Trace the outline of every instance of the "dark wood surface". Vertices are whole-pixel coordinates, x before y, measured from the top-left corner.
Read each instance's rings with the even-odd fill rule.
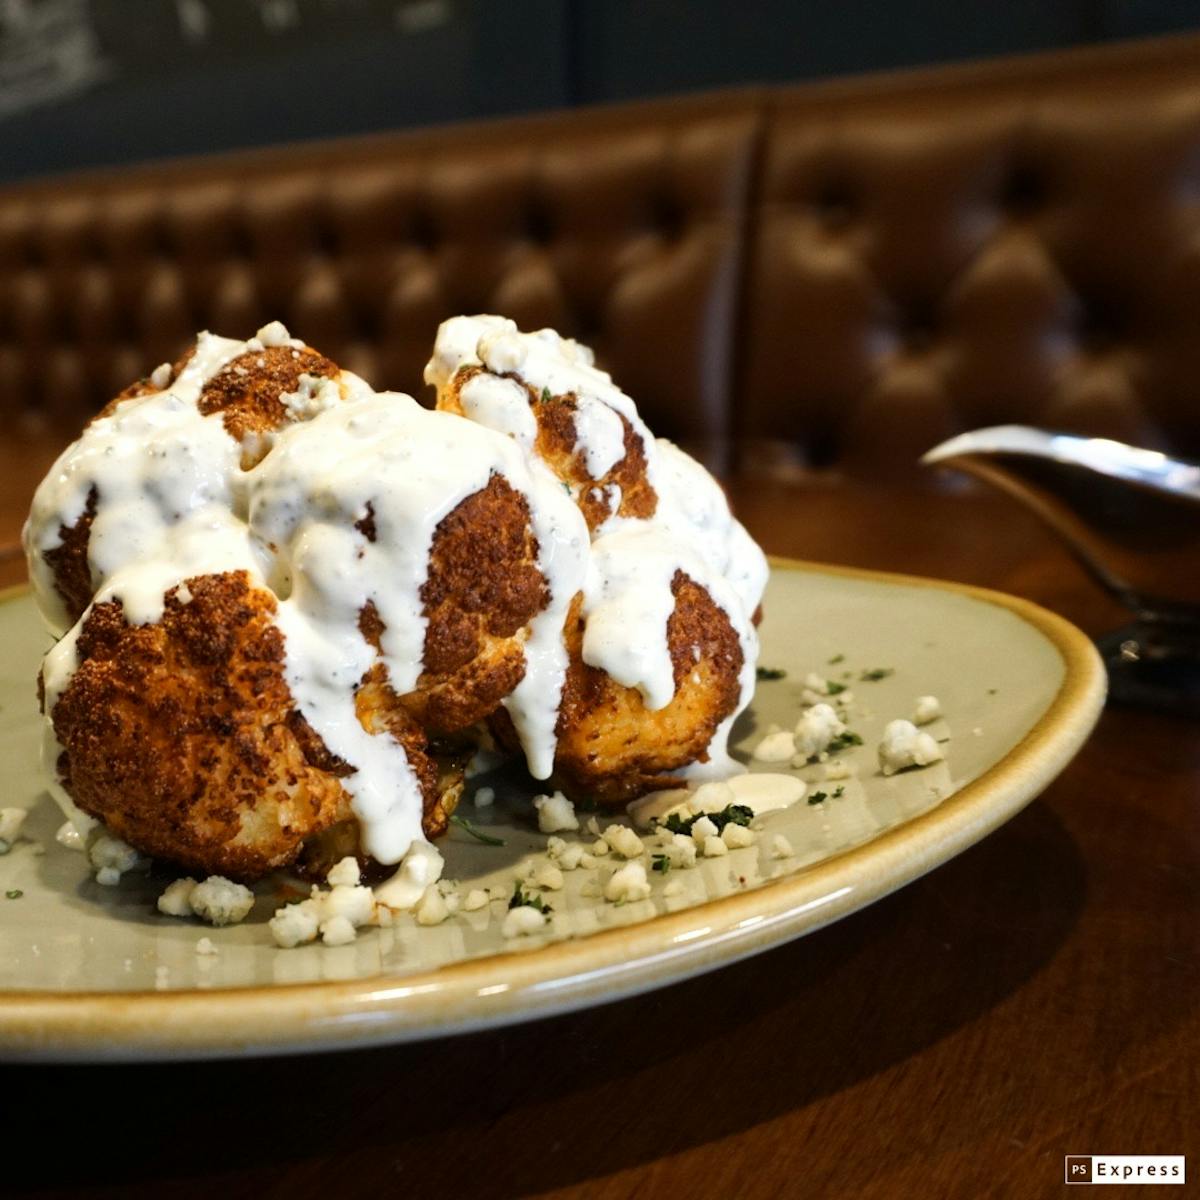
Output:
[[[318,1198],[360,1195],[421,1197],[1041,1197],[1061,1194],[1064,1153],[1188,1153],[1200,1173],[1200,726],[1167,717],[1109,709],[1083,753],[1037,802],[980,845],[894,896],[819,933],[712,975],[631,1000],[514,1029],[407,1047],[260,1062],[117,1068],[7,1068],[0,1089],[5,1164],[0,1194]],[[918,496],[857,485],[806,487],[741,482],[732,488],[739,510],[766,548],[781,554],[950,578],[1004,589],[1048,605],[1096,634],[1123,619],[1040,527],[1000,496]],[[12,542],[48,447],[13,443],[0,463],[0,541]]]

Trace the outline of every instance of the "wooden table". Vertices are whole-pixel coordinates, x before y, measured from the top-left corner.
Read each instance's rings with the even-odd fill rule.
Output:
[[[605,1007],[511,1029],[422,1045],[288,1060],[133,1068],[21,1068],[4,1072],[2,1193],[139,1197],[512,1197],[1035,1197],[1061,1194],[1064,1153],[1188,1153],[1200,1173],[1200,731],[1194,723],[1114,709],[1067,772],[1020,816],[975,848],[889,899],[811,937],[682,985]],[[845,485],[738,484],[734,498],[753,532],[774,553],[944,577],[1001,588],[1040,601],[1097,634],[1122,618],[1039,526],[1003,498],[988,495],[924,496]],[[0,531],[11,540],[47,449],[17,453],[0,480]]]

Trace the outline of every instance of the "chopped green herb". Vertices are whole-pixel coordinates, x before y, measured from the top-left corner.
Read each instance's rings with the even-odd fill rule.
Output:
[[[948,743],[951,739],[949,737],[937,739],[938,744],[943,744]]]
[[[562,486],[566,494],[571,495],[571,487],[566,481],[562,481]]]
[[[844,661],[845,657],[841,652],[828,659],[828,665],[836,665]]]
[[[832,739],[828,744],[824,753],[835,754],[852,746],[858,746],[863,744],[862,737],[850,730],[846,730]],[[821,760],[821,754],[814,754],[809,757],[807,761],[810,766]]]
[[[993,695],[997,694],[998,689],[994,688],[990,688],[986,691],[988,695]]]
[[[826,686],[826,693],[831,696],[835,696],[847,690],[847,685],[836,681],[828,680]]]
[[[754,816],[752,808],[743,805],[731,804],[720,812],[697,814],[686,818],[677,813],[669,813],[663,827],[674,834],[690,835],[694,825],[703,815],[714,823],[719,834],[729,823],[748,827]]]
[[[838,786],[833,793],[833,798],[837,799],[842,797],[844,793],[844,786]]]
[[[7,899],[12,900],[18,899],[22,897],[24,893],[21,889],[9,889],[5,894]]]
[[[458,826],[468,834],[484,844],[492,846],[502,846],[506,844],[504,840],[484,833],[480,830],[469,820],[457,814],[453,814],[449,817],[450,822]]]
[[[778,668],[774,668],[759,666],[756,669],[756,678],[760,681],[769,681],[778,680],[786,677],[786,670]]]
[[[813,793],[808,797],[807,802],[810,805],[818,805],[825,801],[828,797],[827,793],[823,791],[818,791]]]
[[[540,399],[542,403],[546,403],[550,401],[552,397],[548,387],[542,387],[541,392]]]
[[[509,902],[509,910],[524,906],[528,906],[544,914],[548,914],[553,911],[552,907],[544,902],[542,897],[536,894],[528,894],[524,892],[522,885],[519,881],[515,887],[514,893]]]
[[[657,854],[652,856],[652,869],[665,875],[668,873],[671,867],[671,859],[665,854]]]
[[[894,668],[876,668],[864,671],[860,675],[860,680],[867,682],[874,682],[882,680],[894,674]]]
[[[827,752],[835,753],[852,746],[858,746],[863,744],[863,738],[853,731],[847,730],[833,738],[827,746]]]

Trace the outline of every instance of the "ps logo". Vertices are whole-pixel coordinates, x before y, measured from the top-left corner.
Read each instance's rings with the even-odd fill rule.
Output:
[[[1092,1158],[1088,1156],[1066,1156],[1065,1161],[1065,1183],[1084,1184],[1092,1182]]]

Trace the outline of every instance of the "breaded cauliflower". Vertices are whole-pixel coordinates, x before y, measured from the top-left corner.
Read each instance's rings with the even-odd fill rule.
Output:
[[[130,845],[193,870],[249,880],[294,860],[306,838],[351,815],[340,777],[345,767],[311,754],[310,732],[293,706],[283,674],[284,641],[274,622],[275,597],[251,586],[244,572],[187,580],[188,602],[169,594],[161,624],[130,626],[117,602],[93,606],[78,639],[79,666],[49,716],[63,750],[58,766],[63,785],[78,806]]]
[[[672,783],[687,765],[705,760],[719,728],[747,701],[745,662],[756,646],[752,632],[766,571],[762,555],[732,518],[719,487],[707,472],[676,447],[652,438],[631,402],[594,363],[590,350],[547,330],[525,335],[503,317],[459,317],[443,323],[425,379],[436,387],[438,409],[460,414],[510,436],[561,481],[583,514],[593,543],[593,564],[635,552],[632,541],[614,549],[611,535],[633,535],[643,529],[659,536],[658,549],[679,547],[679,569],[623,583],[629,589],[669,588],[664,613],[672,689],[665,703],[650,703],[648,687],[624,686],[598,663],[585,661],[585,634],[594,606],[610,592],[608,580],[595,578],[570,608],[562,634],[568,662],[556,728],[553,781],[569,796],[616,804]],[[503,709],[492,718],[493,731],[503,744],[515,750],[519,738]],[[736,578],[733,595],[711,590]],[[684,562],[700,569],[692,576]]]
[[[721,770],[729,724],[749,699],[757,642],[752,622],[767,574],[762,554],[732,517],[719,486],[692,458],[649,433],[632,402],[592,365],[590,351],[547,330],[528,336],[500,317],[458,318],[443,325],[428,374],[440,391],[432,413],[402,394],[376,392],[273,322],[247,343],[201,334],[184,356],[122,392],[63,454],[39,489],[23,536],[40,608],[62,637],[46,656],[39,682],[58,782],[78,807],[128,848],[202,874],[249,881],[284,865],[319,876],[351,855],[374,877],[445,830],[463,787],[465,762],[484,728],[569,796],[616,804],[677,781],[689,766],[711,760]]]

